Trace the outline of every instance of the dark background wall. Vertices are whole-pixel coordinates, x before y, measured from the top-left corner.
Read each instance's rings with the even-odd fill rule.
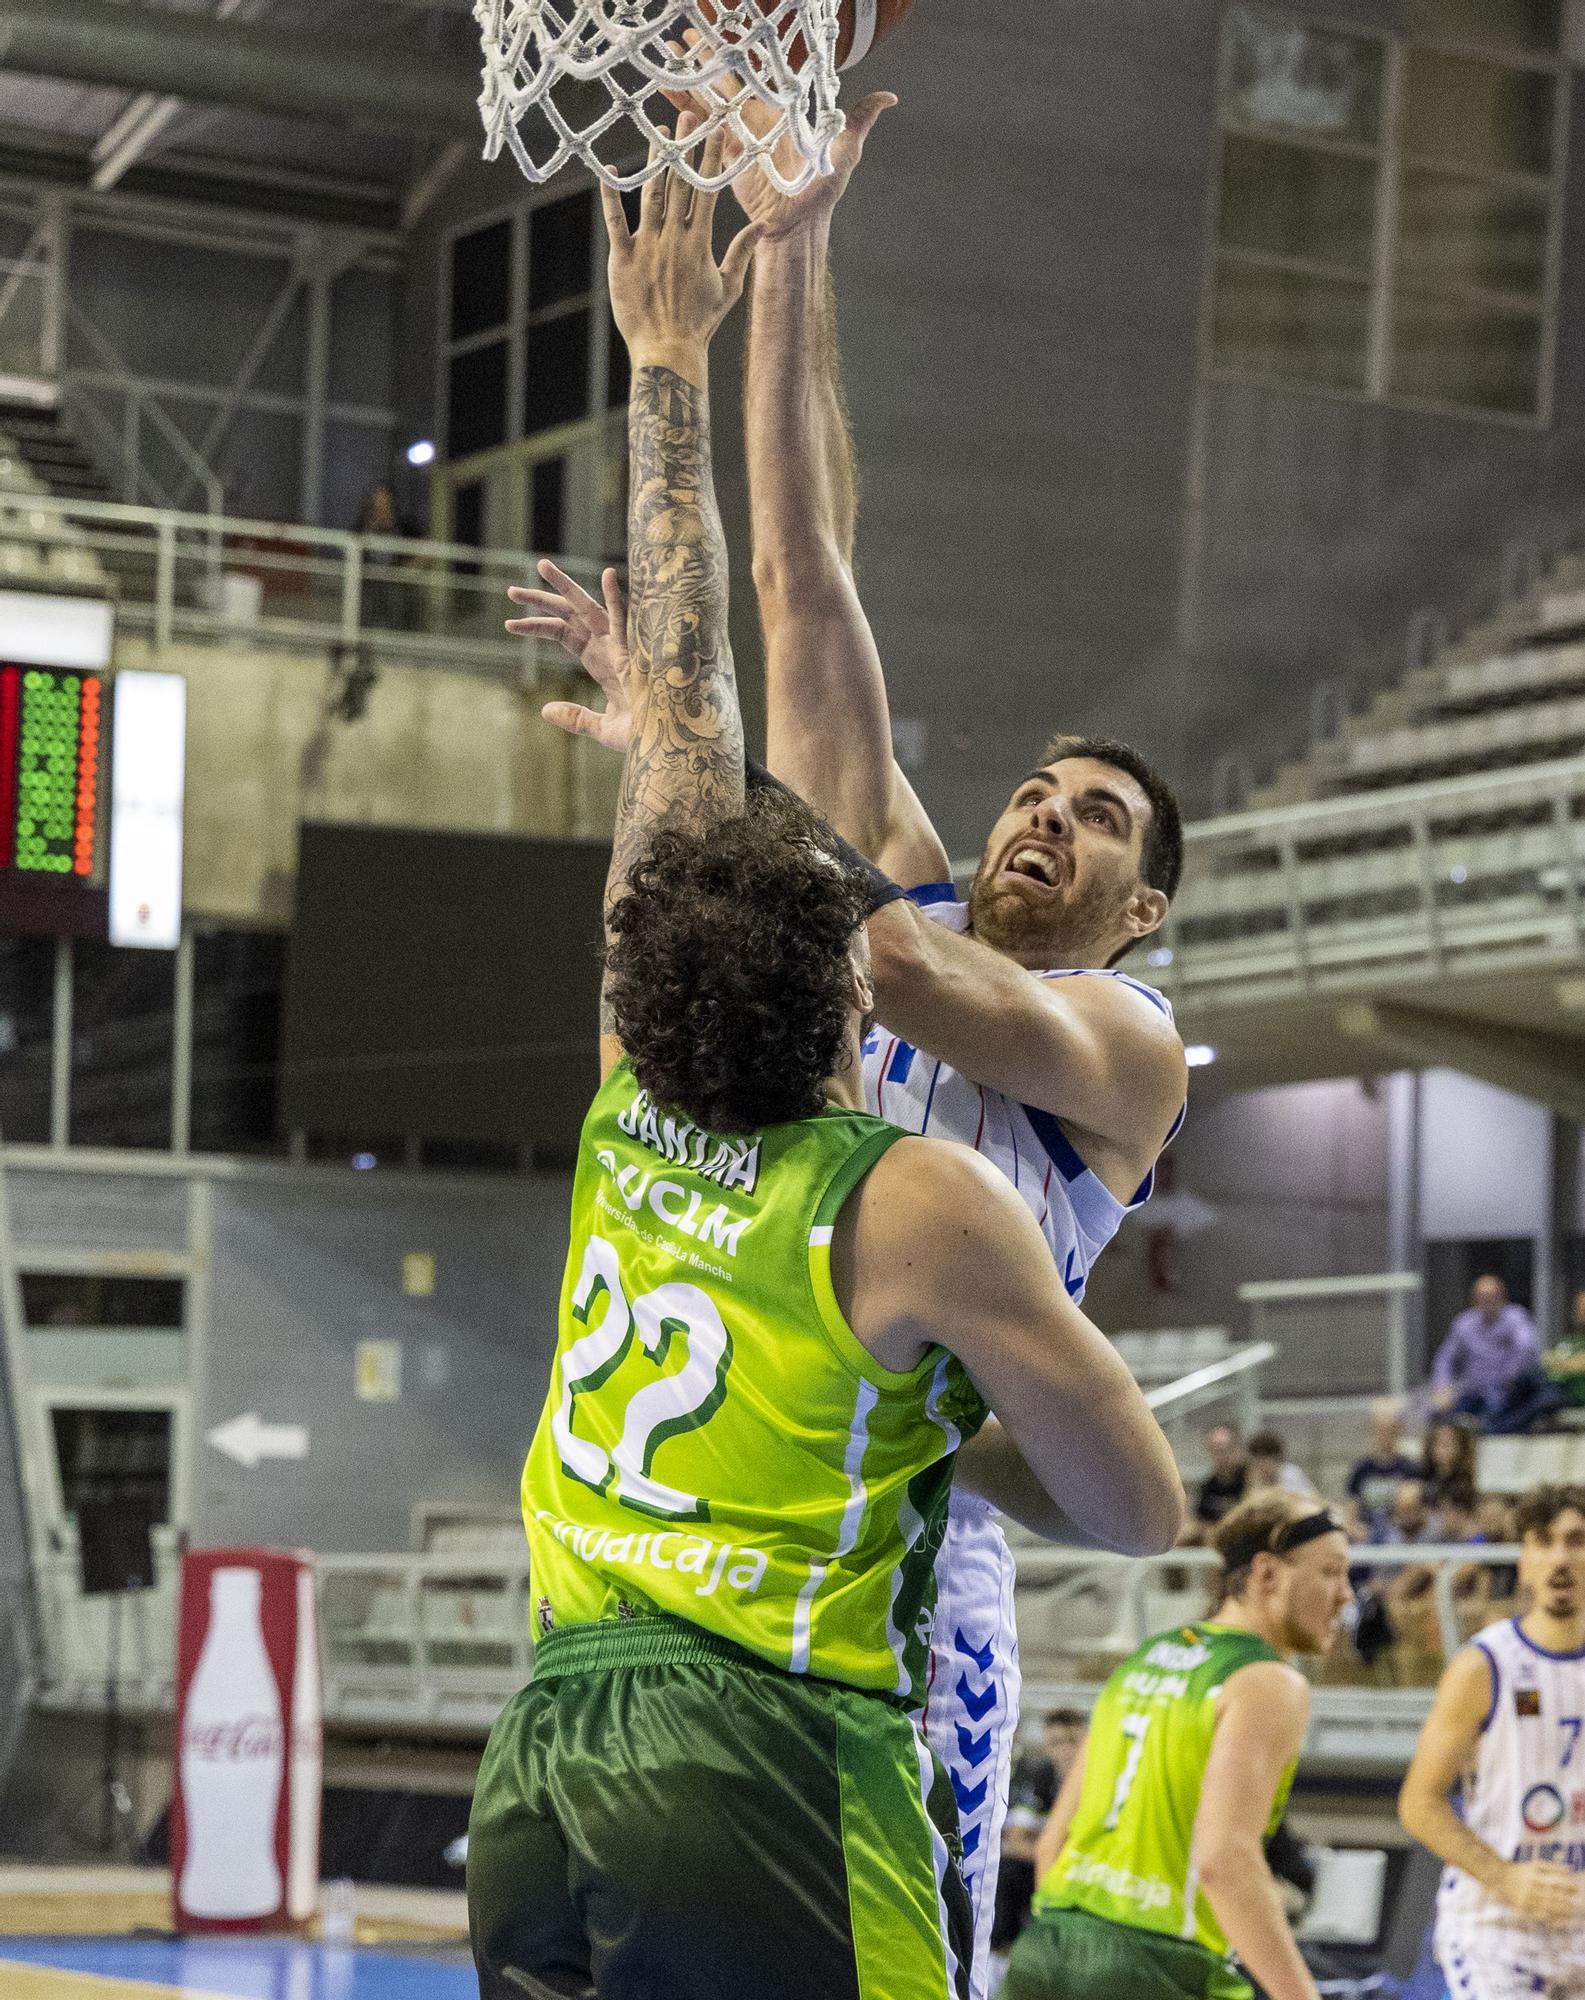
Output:
[[[1585,396],[1578,292],[1585,146],[1574,146],[1554,427],[1548,431],[1224,383],[1205,388],[1203,537],[1186,535],[1204,244],[1215,157],[1215,73],[1222,10],[1210,0],[922,0],[905,30],[864,68],[861,82],[900,94],[840,215],[835,255],[848,381],[865,476],[861,580],[889,669],[895,712],[928,724],[920,785],[956,854],[975,849],[1002,791],[1053,727],[1121,730],[1166,763],[1198,810],[1208,807],[1215,758],[1240,747],[1266,765],[1303,744],[1313,682],[1342,673],[1358,694],[1401,657],[1405,626],[1422,605],[1462,614],[1496,583],[1505,543],[1576,510],[1585,491]],[[513,169],[474,167],[457,177],[415,240],[399,370],[404,411],[416,434],[433,426],[435,301],[445,233],[519,198]],[[751,721],[759,704],[736,397],[741,327],[731,322],[717,343],[718,475],[735,561],[737,642]],[[1394,0],[1332,0],[1304,9],[1322,18],[1401,28],[1408,9]]]

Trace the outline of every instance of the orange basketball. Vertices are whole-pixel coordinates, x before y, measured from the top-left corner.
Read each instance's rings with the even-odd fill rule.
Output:
[[[844,69],[855,66],[893,34],[910,12],[914,0],[842,0],[837,63]],[[711,0],[699,0],[701,14],[707,21],[716,18]],[[793,42],[791,52],[796,62],[803,58],[802,39]],[[773,12],[773,0],[758,0],[762,14]]]
[[[914,0],[843,0],[838,48],[838,64],[845,69],[856,65],[891,36],[906,18]]]

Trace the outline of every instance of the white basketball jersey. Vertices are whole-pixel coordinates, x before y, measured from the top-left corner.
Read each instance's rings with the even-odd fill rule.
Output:
[[[1505,1860],[1559,1863],[1577,1872],[1585,1883],[1585,1664],[1585,1652],[1554,1655],[1525,1637],[1516,1618],[1486,1627],[1472,1642],[1489,1662],[1493,1692],[1472,1770],[1463,1785],[1463,1816],[1470,1829]],[[1439,1938],[1466,1933],[1472,1924],[1513,1925],[1513,1914],[1466,1874],[1451,1867],[1444,1871],[1438,1902]]]
[[[878,1025],[863,1044],[863,1078],[867,1111],[907,1131],[968,1144],[995,1164],[1021,1195],[1042,1229],[1070,1296],[1081,1300],[1092,1267],[1127,1215],[1149,1198],[1154,1182],[1153,1168],[1129,1203],[1122,1203],[1086,1166],[1053,1115],[975,1083],[944,1062],[921,1052]],[[955,900],[952,884],[915,891],[912,898],[928,917],[958,931],[967,930],[967,906]],[[1040,978],[1102,977],[1116,980],[1171,1017],[1171,1006],[1160,993],[1118,971],[1046,971]],[[1181,1112],[1166,1143],[1175,1137],[1183,1118]]]

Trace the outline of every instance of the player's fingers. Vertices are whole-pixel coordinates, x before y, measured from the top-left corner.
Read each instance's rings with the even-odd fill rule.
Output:
[[[549,558],[542,558],[538,565],[540,575],[548,582],[573,606],[582,611],[598,614],[600,608],[596,599],[579,583]]]
[[[506,620],[505,630],[514,636],[529,637],[550,640],[567,646],[570,651],[579,650],[571,643],[566,622],[560,618],[540,617]]]
[[[613,250],[626,249],[631,243],[631,234],[620,192],[602,181],[600,192],[605,223],[609,240]]]
[[[515,604],[532,609],[539,615],[571,616],[574,608],[568,601],[559,595],[526,587],[513,586],[508,591],[509,599]]]
[[[899,101],[895,94],[885,91],[877,91],[861,99],[848,113],[848,127],[861,148],[884,112],[896,106]]]
[[[542,718],[564,732],[574,736],[593,735],[600,719],[592,711],[571,702],[555,701],[542,706]]]
[[[735,303],[742,293],[756,248],[766,233],[763,225],[753,224],[741,231],[729,247],[721,265],[723,287],[729,304]]]
[[[725,140],[722,126],[718,124],[706,139],[701,151],[699,165],[700,176],[707,181],[715,181],[722,172]],[[718,197],[716,192],[697,191],[695,195],[690,220],[697,226],[708,228],[712,226]]]
[[[665,218],[670,174],[662,165],[662,145],[670,140],[671,135],[667,127],[659,126],[649,152],[650,177],[643,187],[640,209],[640,229],[656,229],[663,223]]]
[[[625,635],[627,608],[618,570],[614,566],[605,568],[601,579],[602,591],[611,629],[619,635]]]

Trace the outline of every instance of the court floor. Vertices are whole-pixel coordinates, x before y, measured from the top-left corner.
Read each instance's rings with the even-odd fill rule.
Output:
[[[477,1985],[466,1946],[460,1897],[359,1889],[356,1895],[355,1942],[332,1945],[295,1939],[177,1938],[169,1933],[168,1880],[159,1871],[108,1869],[29,1869],[0,1868],[0,2000],[475,2000]]]

